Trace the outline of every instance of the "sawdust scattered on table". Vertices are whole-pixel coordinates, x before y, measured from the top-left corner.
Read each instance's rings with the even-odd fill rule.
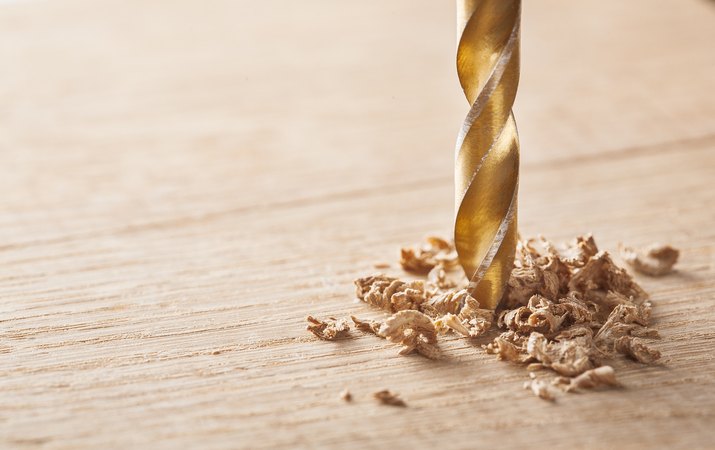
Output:
[[[384,274],[376,274],[355,279],[356,297],[368,305],[393,314],[384,321],[352,319],[357,329],[401,345],[400,354],[418,353],[431,359],[441,358],[437,335],[453,333],[465,339],[473,339],[495,329],[502,332],[481,348],[501,360],[524,365],[531,377],[524,386],[542,399],[555,400],[554,391],[543,377],[536,378],[534,371],[550,370],[557,375],[550,383],[566,392],[589,388],[618,385],[613,368],[604,363],[621,355],[643,364],[653,364],[661,357],[660,352],[651,345],[659,336],[657,330],[649,327],[652,306],[646,293],[625,270],[617,265],[608,252],[599,250],[592,235],[579,236],[560,248],[543,238],[519,240],[514,267],[497,312],[480,308],[479,302],[465,289],[468,281],[459,267],[453,243],[437,237],[429,237],[424,245],[402,248],[400,262],[404,270],[423,279],[402,279]],[[622,258],[636,270],[651,275],[661,275],[671,271],[679,252],[670,246],[654,245],[643,251],[621,248]],[[319,321],[312,332],[322,339],[347,332],[347,323],[332,319],[324,326]]]

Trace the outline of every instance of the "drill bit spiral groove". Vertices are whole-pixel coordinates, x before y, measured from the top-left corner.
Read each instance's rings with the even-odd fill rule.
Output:
[[[512,109],[519,80],[519,51],[521,0],[458,0],[458,24],[460,34],[457,55],[457,67],[460,84],[471,106],[457,138],[455,165],[455,198],[456,204],[455,243],[461,265],[470,281],[469,288],[472,294],[484,307],[494,309],[498,304],[513,266],[517,237],[517,207],[519,152],[519,141]]]

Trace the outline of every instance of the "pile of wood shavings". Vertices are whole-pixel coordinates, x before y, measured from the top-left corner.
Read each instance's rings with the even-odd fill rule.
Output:
[[[621,355],[644,364],[652,364],[660,358],[660,353],[650,346],[650,341],[659,337],[657,331],[648,327],[652,306],[647,295],[625,270],[617,266],[606,251],[599,251],[592,236],[580,236],[561,250],[544,238],[521,240],[518,244],[515,264],[502,301],[496,312],[480,308],[478,301],[465,289],[467,281],[459,267],[453,244],[441,238],[430,237],[422,247],[402,249],[400,263],[406,271],[427,277],[424,279],[407,281],[381,274],[355,279],[357,298],[371,306],[393,313],[384,321],[369,321],[351,317],[357,329],[401,345],[400,355],[415,352],[432,359],[439,358],[438,334],[455,333],[469,339],[481,336],[495,327],[503,332],[482,348],[499,359],[524,364],[532,377],[524,386],[539,397],[548,400],[554,400],[554,386],[565,392],[602,386],[618,386],[614,371],[605,361]],[[677,258],[669,246],[667,251],[647,251],[641,254],[657,260],[658,255],[664,255],[663,267],[671,268]],[[559,375],[549,383],[535,377],[533,371],[548,369]]]

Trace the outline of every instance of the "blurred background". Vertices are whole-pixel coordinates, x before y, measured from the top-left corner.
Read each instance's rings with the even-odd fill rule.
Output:
[[[347,2],[328,1],[146,0],[20,0],[0,2],[0,59],[0,149],[4,172],[0,185],[5,192],[23,187],[25,196],[3,195],[0,206],[22,228],[51,220],[57,227],[78,230],[104,218],[77,214],[90,204],[94,211],[122,206],[127,222],[224,209],[227,197],[235,208],[316,195],[339,184],[360,189],[389,183],[395,172],[410,172],[412,180],[451,178],[454,138],[468,106],[460,93],[455,71],[455,12],[453,2],[403,0]],[[714,3],[702,0],[581,0],[577,2],[542,0],[523,4],[522,79],[515,110],[522,141],[522,162],[528,164],[700,137],[713,133],[715,54],[707,43],[715,41]],[[369,162],[369,169],[356,167],[356,161]],[[57,204],[70,202],[73,208],[56,209]],[[38,228],[39,236],[55,232]]]

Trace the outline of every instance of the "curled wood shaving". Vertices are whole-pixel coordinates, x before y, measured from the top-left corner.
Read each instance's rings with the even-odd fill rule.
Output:
[[[640,305],[626,304],[619,304],[612,310],[605,323],[601,327],[594,338],[597,345],[604,351],[613,351],[613,346],[616,340],[624,336],[628,336],[634,334],[647,335],[653,332],[646,332],[646,327],[649,321],[651,308],[649,301]]]
[[[526,267],[516,268],[512,271],[510,278],[507,283],[504,301],[507,307],[525,305],[533,295],[541,295],[550,298],[554,298],[559,295],[560,287],[560,280],[558,274],[550,269],[546,269],[538,265],[534,265]]]
[[[379,330],[379,334],[385,337],[392,342],[403,344],[403,348],[398,354],[403,355],[411,353],[415,351],[431,359],[438,359],[440,355],[440,351],[436,344],[437,340],[437,334],[436,329],[432,321],[427,315],[415,310],[404,310],[396,313],[386,320]]]
[[[402,407],[406,407],[407,405],[398,395],[389,390],[381,390],[373,394],[373,397],[378,400],[381,404]]]
[[[593,368],[594,364],[592,360],[590,339],[586,336],[580,336],[573,339],[549,342],[545,336],[540,333],[534,332],[529,336],[527,344],[527,353],[532,357],[545,366],[550,368],[561,375],[574,376]]]
[[[494,339],[494,341],[486,346],[485,347],[486,352],[492,354],[496,354],[498,359],[520,363],[524,363],[534,359],[525,352],[525,338],[512,331],[502,333],[502,334]]]
[[[583,267],[587,261],[598,253],[598,248],[592,235],[590,233],[584,236],[578,236],[572,241],[564,251],[562,261],[569,266],[575,268]]]
[[[436,265],[433,269],[431,269],[427,276],[427,280],[441,290],[453,289],[461,284],[466,284],[466,278],[462,269],[458,267],[454,267],[451,269],[446,267],[441,263]]]
[[[642,339],[629,336],[623,336],[615,340],[614,347],[616,351],[644,364],[652,364],[660,358],[661,354],[659,351],[648,346]]]
[[[533,394],[542,399],[550,401],[555,401],[555,398],[553,394],[549,385],[545,381],[533,378],[528,381],[524,382],[523,389],[530,389],[533,393]]]
[[[316,318],[312,316],[308,316],[306,320],[309,323],[306,329],[322,340],[334,340],[343,338],[347,336],[349,331],[349,325],[346,319],[338,319],[331,317],[324,321]]]
[[[554,380],[554,384],[563,387],[564,391],[571,392],[580,389],[589,389],[604,386],[618,386],[619,384],[616,378],[614,369],[610,366],[602,366],[587,371],[573,378],[558,377]]]
[[[439,237],[433,236],[428,236],[424,245],[418,248],[411,247],[401,248],[401,254],[400,263],[402,267],[406,271],[424,275],[429,273],[433,268],[439,264],[445,267],[457,266],[458,262],[458,257],[453,243]]]
[[[449,313],[445,315],[434,321],[434,325],[439,332],[443,332],[450,329],[466,337],[470,337],[470,331],[459,319],[456,315]]]
[[[383,322],[371,320],[361,320],[354,316],[351,316],[351,319],[355,325],[357,329],[366,333],[374,334],[379,336],[379,330]]]
[[[467,294],[464,305],[460,311],[458,317],[462,323],[469,331],[469,337],[477,337],[487,332],[492,326],[494,319],[494,312],[490,310],[480,308],[478,301],[469,295]]]
[[[445,305],[449,305],[449,311],[459,310],[459,315],[449,312],[438,319],[435,323],[439,329],[451,329],[466,337],[476,337],[485,333],[491,328],[494,314],[492,310],[481,309],[478,301],[469,295],[468,291],[464,290],[460,290],[445,298]]]
[[[388,276],[383,274],[377,274],[372,276],[362,277],[353,281],[356,287],[356,297],[365,302],[382,309],[389,309],[390,306],[389,299],[383,300],[383,294],[387,287],[393,282],[397,280],[397,278]]]
[[[623,260],[636,271],[654,277],[662,276],[671,272],[679,257],[679,250],[667,245],[655,243],[643,249],[635,249],[621,245],[619,247],[620,255]]]
[[[356,294],[359,299],[375,307],[392,312],[411,309],[418,309],[421,304],[426,301],[430,295],[425,289],[425,285],[423,281],[419,280],[407,282],[381,274],[361,278],[355,280],[356,290]]]
[[[522,333],[539,332],[549,336],[553,335],[565,325],[588,323],[592,320],[592,314],[586,304],[573,295],[568,296],[553,302],[539,295],[533,295],[527,305],[511,310],[504,310],[498,319],[498,324],[501,328],[505,328]]]
[[[607,252],[601,251],[587,261],[585,265],[576,271],[569,282],[568,287],[570,291],[584,292],[584,296],[588,296],[593,291],[599,291],[604,292],[613,291],[638,300],[647,298],[647,294],[642,289],[631,277],[625,270],[615,265],[610,256]]]
[[[464,290],[450,291],[432,296],[427,302],[422,305],[422,311],[430,316],[435,317],[450,313],[455,314],[459,313],[464,305],[466,304],[467,298],[471,298],[467,290],[463,289]]]

